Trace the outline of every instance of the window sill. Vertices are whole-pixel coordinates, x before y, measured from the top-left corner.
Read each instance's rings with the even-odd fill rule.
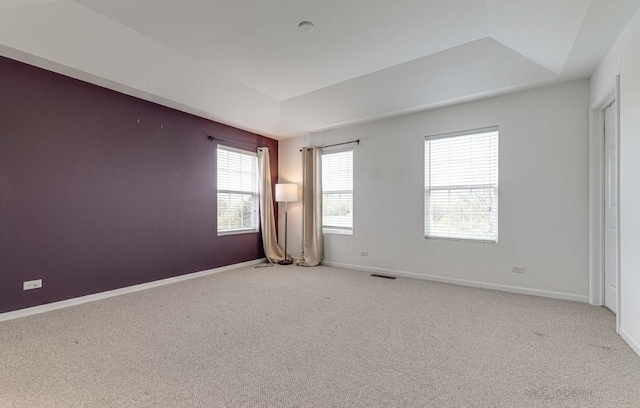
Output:
[[[353,235],[353,230],[351,229],[346,229],[328,228],[323,228],[323,233],[326,234],[346,235]]]
[[[260,231],[258,230],[251,229],[249,230],[236,230],[222,231],[218,231],[217,236],[237,235],[240,234],[248,234],[257,233]]]
[[[497,240],[481,239],[459,238],[445,237],[441,237],[425,236],[425,239],[430,240],[435,240],[456,241],[463,242],[478,243],[493,244],[497,244],[498,242]]]

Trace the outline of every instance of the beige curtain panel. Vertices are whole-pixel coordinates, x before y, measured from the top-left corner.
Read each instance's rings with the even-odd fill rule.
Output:
[[[284,252],[277,243],[277,234],[275,224],[274,209],[270,168],[269,148],[258,148],[259,188],[259,198],[260,220],[263,244],[265,255],[270,262],[276,262],[284,260]]]
[[[303,161],[303,247],[301,258],[296,264],[302,266],[316,266],[320,264],[323,254],[322,210],[322,190],[321,167],[321,152],[319,148],[315,147],[306,147],[302,149]]]

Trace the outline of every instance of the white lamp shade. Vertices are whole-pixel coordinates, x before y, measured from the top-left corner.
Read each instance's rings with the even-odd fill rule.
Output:
[[[278,202],[294,202],[298,200],[298,184],[276,184],[275,189],[275,200]]]

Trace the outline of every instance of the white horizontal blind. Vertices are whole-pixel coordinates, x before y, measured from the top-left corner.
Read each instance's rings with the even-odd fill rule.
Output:
[[[258,230],[258,184],[257,157],[256,153],[219,146],[217,150],[217,217],[218,233],[225,233]]]
[[[430,238],[445,238],[474,240],[497,242],[498,236],[498,149],[499,134],[498,127],[431,137],[425,139],[425,237]]]
[[[322,154],[322,185],[323,207],[323,227],[331,229],[339,229],[347,231],[352,230],[353,226],[353,149],[329,152]]]

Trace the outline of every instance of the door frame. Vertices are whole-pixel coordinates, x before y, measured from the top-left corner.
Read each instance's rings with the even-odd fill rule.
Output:
[[[620,97],[620,77],[619,74],[590,108],[589,117],[590,122],[589,143],[589,303],[598,306],[604,306],[605,279],[604,258],[605,245],[604,234],[605,189],[604,170],[605,155],[604,111],[611,103],[616,102],[616,125],[617,169],[617,208],[616,215],[618,223],[617,234],[616,269],[616,332],[619,333],[621,318],[621,290],[620,267],[620,192],[619,188],[620,162],[620,113],[619,105]]]

